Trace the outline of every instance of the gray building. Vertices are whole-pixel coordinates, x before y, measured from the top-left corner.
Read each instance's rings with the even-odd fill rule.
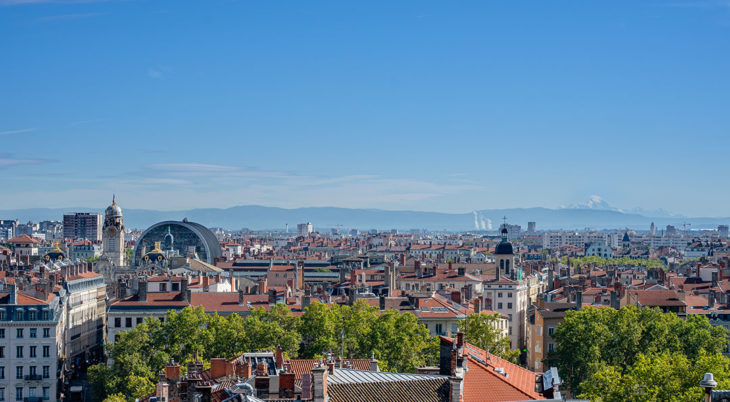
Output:
[[[102,219],[101,214],[85,213],[69,213],[64,215],[63,220],[63,234],[65,238],[78,239],[86,239],[94,241],[102,241]]]

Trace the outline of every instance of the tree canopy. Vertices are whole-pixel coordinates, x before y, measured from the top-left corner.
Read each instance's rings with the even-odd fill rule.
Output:
[[[464,332],[465,340],[475,346],[512,362],[516,363],[519,357],[520,351],[517,349],[511,351],[510,339],[503,335],[496,325],[501,316],[497,313],[492,314],[482,313],[476,313],[470,315],[464,320],[459,323],[459,330]]]
[[[560,259],[560,262],[564,264],[568,264],[573,267],[589,265],[594,263],[597,267],[614,266],[638,266],[646,268],[665,268],[664,263],[659,259],[633,259],[629,257],[611,258],[605,258],[597,256],[587,256],[585,257],[564,257]]]
[[[624,307],[618,310],[609,308],[587,308],[580,311],[568,311],[564,320],[557,328],[553,337],[557,344],[556,350],[548,356],[547,365],[557,367],[562,379],[575,395],[583,393],[591,396],[591,400],[600,396],[612,400],[608,385],[624,386],[634,380],[648,388],[652,383],[642,383],[643,376],[648,375],[641,369],[641,365],[654,361],[661,363],[668,353],[673,358],[680,356],[695,363],[704,356],[707,362],[728,361],[720,354],[727,342],[724,328],[711,326],[706,316],[690,315],[684,320],[673,313],[663,313],[658,309],[641,309],[634,307]],[[724,366],[717,366],[719,373]],[[623,377],[612,376],[618,373]]]
[[[331,352],[347,358],[369,358],[372,354],[378,359],[380,368],[387,371],[413,372],[419,366],[437,364],[439,341],[430,335],[427,329],[418,323],[414,315],[390,310],[381,312],[360,300],[351,306],[313,302],[300,317],[295,317],[285,305],[277,304],[268,311],[258,307],[245,317],[235,314],[224,316],[205,313],[202,307],[187,307],[178,312],[170,311],[164,321],[149,318],[132,330],[121,333],[115,343],[107,345],[107,354],[113,362],[110,366],[102,364],[89,368],[89,377],[95,400],[102,400],[106,397],[120,394],[127,398],[137,398],[153,392],[157,373],[172,359],[183,364],[192,359],[196,352],[205,363],[215,357],[232,358],[246,352],[273,350],[278,346],[291,358],[314,358]]]

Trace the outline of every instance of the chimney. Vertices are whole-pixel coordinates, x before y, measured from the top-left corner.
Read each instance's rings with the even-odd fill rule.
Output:
[[[581,310],[583,301],[582,293],[584,293],[580,290],[576,292],[576,310]]]
[[[303,311],[310,306],[311,300],[310,296],[305,296],[303,297],[302,298],[302,309]]]
[[[16,286],[15,284],[10,284],[8,285],[9,295],[9,304],[16,305],[18,304],[18,298]]]
[[[401,266],[405,266],[406,264],[406,255],[404,254],[400,254],[400,261],[399,261]]]
[[[238,304],[240,305],[244,305],[244,291],[242,290],[238,290]]]
[[[718,286],[719,275],[717,271],[713,272],[712,273],[712,286],[713,288]],[[719,271],[719,268],[718,269]]]
[[[449,402],[461,402],[462,398],[462,385],[463,379],[460,377],[454,376],[449,377],[450,395]]]
[[[295,387],[295,373],[288,371],[279,373],[279,398],[290,399],[294,397]]]
[[[714,308],[715,302],[715,295],[713,290],[710,290],[708,294],[708,308],[710,309]]]
[[[276,289],[270,289],[268,292],[268,303],[274,305],[277,303],[277,293]]]
[[[419,262],[417,259],[414,264],[415,264],[415,273],[417,278],[421,278],[423,277],[423,273],[420,260]]]
[[[302,378],[302,387],[301,385],[302,392],[301,396],[302,400],[308,400],[312,399],[312,381],[311,374],[309,373],[303,373]]]
[[[321,364],[316,366],[311,369],[313,380],[313,402],[325,402],[328,400],[327,389],[327,368]]]
[[[464,333],[462,332],[458,332],[457,335],[457,348],[460,348],[464,346]]]
[[[448,263],[448,271],[451,272],[452,270],[452,263],[450,260]]]
[[[333,361],[329,361],[327,364],[327,368],[328,374],[334,374],[335,368],[335,362]]]
[[[474,313],[476,314],[480,314],[481,312],[481,306],[482,302],[481,298],[476,298],[474,304]]]
[[[188,282],[187,277],[183,277],[180,287],[182,300],[186,302],[190,302],[190,291],[188,287]]]
[[[169,384],[164,382],[159,382],[156,386],[156,390],[155,397],[156,395],[158,401],[168,401],[169,399]]]
[[[351,279],[350,277],[350,281],[351,287],[357,286],[357,274],[355,270],[353,269],[350,273]]]
[[[458,276],[465,276],[466,272],[465,271],[465,267],[462,266],[457,268],[458,272]]]
[[[260,295],[267,294],[268,291],[267,278],[265,275],[259,279],[258,286],[258,292]]]
[[[212,379],[226,376],[226,367],[227,363],[226,359],[222,358],[212,358],[210,361],[211,366],[210,367],[210,375]]]
[[[375,358],[374,353],[371,352],[370,365],[370,371],[373,372],[379,372],[378,360],[376,359]]]
[[[617,292],[614,290],[612,290],[610,294],[611,299],[610,304],[611,302],[611,307],[615,309],[619,309],[619,304],[617,296]]]
[[[249,363],[244,360],[243,362],[238,362],[236,365],[236,375],[240,378],[247,378],[251,377],[252,373],[251,366]]]
[[[461,292],[459,291],[452,291],[451,294],[451,298],[453,302],[457,304],[461,304]]]
[[[283,349],[279,346],[278,345],[275,351],[275,359],[276,365],[278,369],[282,369],[284,366]]]
[[[148,286],[147,279],[143,278],[139,281],[138,286],[138,300],[144,302],[148,301],[147,300],[147,294]]]
[[[165,377],[167,380],[176,381],[180,379],[180,366],[172,361],[165,367]]]

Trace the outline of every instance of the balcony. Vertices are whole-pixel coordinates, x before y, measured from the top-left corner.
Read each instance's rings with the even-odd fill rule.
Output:
[[[40,381],[43,379],[41,374],[32,374],[30,375],[25,375],[24,378],[25,381]]]

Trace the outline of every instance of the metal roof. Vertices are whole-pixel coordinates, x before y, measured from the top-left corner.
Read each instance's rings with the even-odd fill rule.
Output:
[[[416,381],[434,379],[445,379],[449,377],[441,375],[416,374],[406,373],[377,372],[342,368],[336,368],[334,373],[327,376],[327,382],[334,384],[359,383],[373,383],[384,382],[407,381]]]

